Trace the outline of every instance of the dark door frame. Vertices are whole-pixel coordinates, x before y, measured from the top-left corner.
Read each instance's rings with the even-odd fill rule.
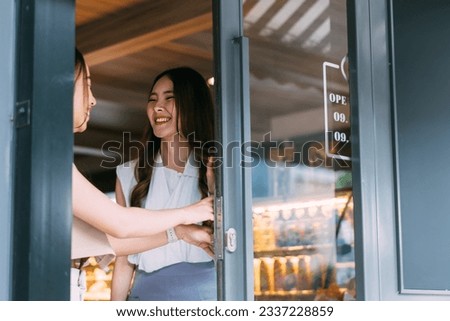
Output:
[[[16,1],[12,0],[0,1],[0,37],[3,42],[0,48],[0,60],[2,63],[2,74],[0,77],[0,98],[2,109],[0,116],[0,149],[2,153],[0,160],[0,233],[0,256],[3,258],[0,261],[0,294],[0,301],[11,300],[12,248],[12,195],[14,164],[13,153],[12,149],[14,137],[13,132],[13,125],[11,119],[13,114],[15,83],[15,70],[14,66],[15,58],[15,48],[14,43],[16,35]]]
[[[15,128],[15,144],[14,148],[15,168],[13,199],[13,255],[12,300],[69,300],[72,209],[71,194],[71,179],[73,156],[73,85],[75,26],[75,0],[22,0],[17,1],[16,98],[14,122]]]

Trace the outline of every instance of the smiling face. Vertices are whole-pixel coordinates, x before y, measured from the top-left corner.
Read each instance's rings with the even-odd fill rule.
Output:
[[[155,136],[164,140],[172,140],[174,136],[178,133],[178,124],[177,109],[175,105],[175,100],[172,81],[168,76],[164,76],[156,82],[150,94],[147,106],[147,114]]]
[[[90,112],[95,105],[96,104],[96,100],[91,90],[91,83],[89,69],[86,65],[85,69],[81,68],[81,66],[77,66],[78,72],[77,71],[74,88],[73,109],[73,120],[74,132],[77,133],[84,132],[87,128],[87,124],[89,120],[90,116]]]

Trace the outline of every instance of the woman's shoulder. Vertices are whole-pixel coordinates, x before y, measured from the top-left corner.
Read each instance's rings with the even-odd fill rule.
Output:
[[[134,159],[119,165],[116,168],[116,172],[118,176],[131,175],[129,174],[134,175],[134,171],[138,160]]]
[[[130,167],[133,171],[136,165],[138,160],[137,159],[133,159],[129,161],[121,164],[117,166],[117,169],[130,169]]]

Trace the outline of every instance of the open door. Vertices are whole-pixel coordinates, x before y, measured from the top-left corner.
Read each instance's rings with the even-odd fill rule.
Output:
[[[215,75],[217,80],[216,95],[217,120],[218,158],[220,165],[217,169],[216,198],[216,218],[215,222],[216,254],[218,281],[218,300],[253,300],[253,289],[252,268],[253,264],[252,243],[251,194],[250,128],[248,42],[243,33],[243,12],[242,1],[238,0],[234,1],[220,0],[213,2],[214,22],[214,39]]]
[[[219,69],[225,74],[220,86],[222,102],[222,138],[224,157],[232,167],[223,169],[222,194],[218,195],[222,203],[223,241],[227,244],[231,242],[229,231],[235,233],[236,251],[223,250],[224,299],[278,300],[355,299],[355,258],[353,214],[351,134],[351,115],[348,78],[347,9],[345,1],[318,0],[314,1],[244,1],[240,4],[230,1],[221,2],[222,15],[218,20],[223,26],[219,37],[222,48],[219,63],[228,67]],[[237,16],[241,18],[229,25],[224,21]],[[231,152],[238,145],[238,153]]]

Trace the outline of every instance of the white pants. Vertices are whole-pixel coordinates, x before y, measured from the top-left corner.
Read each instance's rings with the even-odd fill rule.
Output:
[[[85,271],[79,269],[73,268],[71,268],[71,274],[70,295],[70,300],[73,301],[83,301],[84,299],[84,294],[86,291],[86,275]]]

